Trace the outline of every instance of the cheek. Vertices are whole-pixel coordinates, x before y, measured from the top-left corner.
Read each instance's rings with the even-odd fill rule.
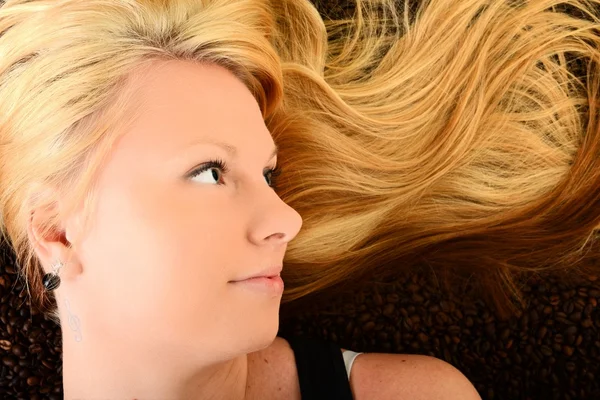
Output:
[[[215,307],[215,299],[222,297],[233,272],[239,272],[234,263],[235,252],[231,252],[231,238],[226,223],[215,209],[216,205],[185,202],[172,194],[168,197],[157,193],[146,193],[142,196],[110,196],[100,200],[97,211],[96,228],[82,246],[82,258],[91,289],[102,302],[94,307],[105,308],[110,315],[118,308],[121,323],[131,318],[139,322],[144,319],[144,312],[150,320],[160,314],[172,319],[180,315],[205,313]]]

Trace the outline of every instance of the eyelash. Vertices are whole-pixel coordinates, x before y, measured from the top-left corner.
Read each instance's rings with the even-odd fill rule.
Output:
[[[189,173],[188,177],[192,178],[212,168],[217,168],[221,170],[223,175],[227,174],[230,170],[227,163],[223,160],[219,158],[215,158],[203,164]],[[275,188],[277,185],[277,178],[282,172],[281,168],[278,166],[275,168],[270,169],[266,172],[271,174],[271,179],[272,183],[269,187]]]

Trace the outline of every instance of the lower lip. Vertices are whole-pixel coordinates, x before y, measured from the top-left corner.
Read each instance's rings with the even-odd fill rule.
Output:
[[[238,281],[232,281],[231,283],[253,290],[274,294],[282,294],[284,289],[284,282],[280,276],[276,276],[274,277],[262,277],[252,278],[244,280]]]

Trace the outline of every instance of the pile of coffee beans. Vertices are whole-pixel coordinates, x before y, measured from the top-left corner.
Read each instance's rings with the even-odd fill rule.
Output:
[[[564,399],[600,399],[600,281],[597,276],[586,276],[569,283],[556,277],[532,279],[523,287],[526,307],[515,312],[507,318],[499,318],[494,308],[476,296],[472,285],[455,292],[441,289],[432,270],[416,269],[390,281],[365,283],[360,290],[329,297],[321,296],[311,301],[303,300],[302,308],[293,303],[282,305],[280,331],[283,336],[294,335],[333,341],[345,348],[363,352],[381,352],[430,355],[444,360],[455,366],[471,380],[483,399],[537,400]]]
[[[437,357],[454,365],[470,379],[484,399],[567,399],[600,399],[600,310],[600,279],[592,275],[575,283],[552,277],[532,280],[523,287],[527,307],[507,319],[499,319],[491,306],[475,296],[469,288],[454,293],[440,290],[434,272],[416,269],[388,281],[365,282],[360,290],[347,291],[325,300],[315,297],[282,305],[280,333],[329,340],[356,351],[422,354]],[[3,247],[0,256],[0,399],[62,399],[62,357],[60,328],[31,307],[26,288],[16,273],[11,253]]]
[[[45,399],[56,400],[63,399],[62,384],[62,341],[59,326],[48,320],[37,310],[31,307],[29,296],[24,283],[15,272],[13,255],[3,242],[0,247],[0,399]]]

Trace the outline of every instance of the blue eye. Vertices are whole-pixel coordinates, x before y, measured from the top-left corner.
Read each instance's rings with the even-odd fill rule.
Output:
[[[216,171],[220,170],[223,175],[229,172],[228,164],[222,159],[216,158],[205,163],[188,174],[188,178],[194,179],[196,178],[205,172],[211,171],[211,177],[218,182],[219,180],[219,175]],[[270,169],[265,172],[270,176],[271,183],[268,185],[273,188],[276,186],[274,182],[276,182],[275,178],[281,174],[281,168],[277,167],[276,168]]]

